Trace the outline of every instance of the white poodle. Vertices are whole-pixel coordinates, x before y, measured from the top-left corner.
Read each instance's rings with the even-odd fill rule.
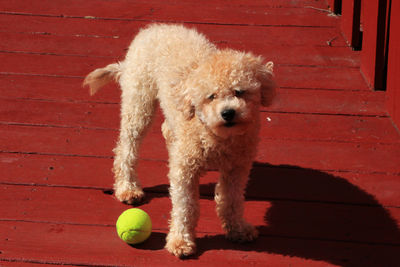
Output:
[[[121,126],[119,140],[114,152],[115,195],[119,200],[130,204],[140,201],[144,196],[136,171],[139,146],[152,120],[156,104],[158,100],[165,116],[162,131],[167,143],[169,154],[169,168],[170,194],[173,206],[171,214],[170,231],[167,237],[166,249],[178,257],[188,256],[195,252],[195,230],[199,215],[199,178],[208,168],[218,169],[221,173],[215,192],[215,200],[217,204],[217,212],[228,238],[234,241],[250,241],[256,238],[258,234],[257,230],[243,219],[244,191],[256,152],[260,125],[259,116],[260,104],[267,105],[273,97],[273,62],[263,63],[263,59],[252,54],[228,49],[220,50],[196,30],[177,25],[152,24],[139,32],[133,41],[123,62],[111,64],[103,68],[95,70],[86,77],[83,85],[89,85],[92,95],[101,87],[113,79],[119,82],[122,91],[121,104]]]

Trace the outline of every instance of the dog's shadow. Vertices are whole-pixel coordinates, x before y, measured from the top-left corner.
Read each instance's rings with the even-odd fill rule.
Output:
[[[389,213],[374,197],[343,178],[318,171],[291,166],[274,166],[267,164],[256,163],[253,168],[247,190],[247,201],[266,201],[271,204],[264,217],[264,225],[258,226],[261,235],[255,242],[247,244],[237,244],[227,241],[223,235],[208,236],[197,239],[198,247],[197,258],[211,250],[227,250],[256,251],[328,262],[341,266],[395,266],[399,263],[400,247],[400,233],[395,220],[391,218]],[[201,185],[200,190],[202,194],[209,195],[213,193],[215,184]]]

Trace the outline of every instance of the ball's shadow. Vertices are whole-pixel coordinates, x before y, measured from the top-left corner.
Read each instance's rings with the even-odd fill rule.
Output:
[[[131,245],[130,246],[136,249],[149,250],[159,250],[163,249],[165,244],[166,234],[164,233],[152,231],[150,238],[148,239],[144,242],[139,244]]]

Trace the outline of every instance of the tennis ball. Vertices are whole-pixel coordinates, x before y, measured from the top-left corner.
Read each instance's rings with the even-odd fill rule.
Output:
[[[118,235],[122,240],[129,244],[137,244],[142,242],[146,240],[150,236],[152,229],[152,225],[150,217],[146,212],[140,209],[136,208],[130,208],[132,209],[125,210],[119,217],[116,223],[116,227]]]

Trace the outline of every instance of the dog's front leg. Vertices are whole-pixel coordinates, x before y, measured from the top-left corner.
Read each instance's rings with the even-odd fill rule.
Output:
[[[221,170],[221,176],[215,190],[215,197],[217,213],[222,222],[222,226],[226,233],[227,238],[232,241],[239,242],[245,242],[254,240],[258,236],[258,232],[254,226],[246,222],[243,217],[244,209],[244,193],[247,182],[251,164],[246,168],[240,167],[226,169]]]
[[[170,150],[169,174],[170,184],[170,195],[172,203],[172,207],[170,223],[170,231],[167,237],[166,249],[171,253],[178,257],[185,257],[194,254],[196,249],[195,240],[195,230],[199,216],[199,174],[200,167],[198,163],[198,155],[195,153],[187,153],[188,151],[193,152],[194,150],[183,146],[179,150],[179,144],[174,143],[169,146]]]

